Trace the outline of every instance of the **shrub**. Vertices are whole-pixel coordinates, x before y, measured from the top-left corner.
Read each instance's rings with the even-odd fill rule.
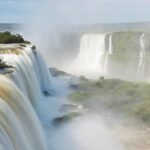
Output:
[[[25,43],[24,39],[23,38],[20,34],[16,34],[15,36],[15,34],[11,34],[11,33],[7,31],[5,32],[0,32],[0,44],[4,44],[15,43]]]

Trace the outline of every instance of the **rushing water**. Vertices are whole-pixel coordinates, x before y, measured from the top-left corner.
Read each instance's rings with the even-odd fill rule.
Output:
[[[94,78],[99,75],[104,73],[103,58],[103,57],[105,53],[105,34],[86,34],[81,37],[81,40],[79,53],[76,59],[74,60],[69,69],[70,72],[75,74],[78,75],[83,75],[87,76],[87,74],[89,78]]]
[[[110,60],[113,50],[112,40],[112,36],[110,33],[108,47],[109,47],[106,55],[106,59],[104,65],[104,75],[107,76],[109,71],[108,69],[110,68],[108,68],[110,61],[108,60]]]
[[[102,121],[96,118],[92,120],[93,116],[89,116],[83,117],[65,124],[62,126],[55,127],[52,123],[52,120],[64,114],[60,111],[60,107],[64,104],[68,103],[66,100],[66,98],[70,92],[69,84],[73,82],[78,82],[72,78],[68,76],[53,78],[50,74],[46,65],[42,57],[38,51],[33,51],[29,45],[21,50],[19,55],[8,53],[10,54],[0,54],[1,60],[6,63],[13,66],[13,73],[9,73],[9,69],[5,72],[6,74],[0,76],[0,144],[0,150],[71,150],[100,150],[98,149],[112,150],[112,146],[114,150],[123,150],[122,146],[113,135],[110,130],[106,128]]]
[[[44,150],[48,149],[45,135],[40,122],[33,107],[33,105],[38,113],[39,109],[39,105],[42,101],[42,92],[40,88],[41,87],[39,77],[43,74],[38,71],[39,67],[35,65],[36,61],[35,61],[34,55],[30,47],[20,51],[22,51],[20,55],[10,54],[0,54],[1,58],[4,62],[13,66],[15,71],[11,74],[1,75],[0,78],[0,98],[1,96],[0,103],[1,103],[0,108],[0,127],[2,140],[0,140],[0,143],[3,150],[15,150],[13,149],[20,150],[18,149],[25,150],[30,150],[39,149],[39,150],[43,149]],[[45,84],[42,81],[41,84]]]

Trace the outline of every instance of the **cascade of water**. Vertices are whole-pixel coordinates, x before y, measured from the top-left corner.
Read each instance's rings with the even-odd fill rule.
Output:
[[[51,77],[49,72],[48,71],[48,66],[47,68],[43,60],[38,51],[35,55],[29,46],[23,50],[21,55],[17,56],[17,55],[8,54],[4,54],[2,55],[3,59],[3,61],[14,66],[15,66],[15,71],[11,76],[15,83],[21,90],[29,99],[34,106],[37,107],[39,106],[41,101],[42,101],[42,97],[45,91],[47,94],[51,94],[52,89],[51,86],[51,81],[53,80]]]
[[[103,58],[105,51],[105,34],[86,34],[82,36],[80,42],[80,49],[79,53],[77,57],[71,66],[71,72],[75,73],[77,75],[85,75],[91,78],[95,76],[100,76],[100,74],[103,74]]]
[[[113,49],[112,46],[112,34],[110,34],[109,39],[109,46],[108,51],[106,57],[106,59],[104,65],[104,75],[105,75],[109,74],[107,73],[109,64],[109,59],[112,54]]]
[[[145,52],[146,54],[145,49],[145,34],[143,33],[140,38],[140,47],[141,49],[139,55],[138,71],[137,75],[139,77],[137,78],[143,79],[144,75],[145,61]]]
[[[41,104],[43,103],[45,91],[46,91],[46,94],[50,94],[52,90],[51,85],[52,78],[45,64],[43,59],[39,53],[34,53],[30,46],[28,46],[20,51],[19,55],[13,54],[0,54],[1,59],[6,63],[14,67],[14,72],[7,75],[7,78],[5,77],[6,75],[0,76],[0,98],[1,96],[0,103],[0,125],[3,125],[0,129],[2,138],[0,145],[3,149],[7,149],[7,146],[12,147],[8,149],[37,150],[46,150],[47,148],[46,140],[40,122],[35,113],[33,107],[34,107],[37,112],[39,116],[42,115],[42,111]]]
[[[111,55],[113,51],[112,38],[112,34],[110,34],[109,41],[109,47],[108,51],[109,55]]]
[[[39,150],[44,149],[42,150],[47,150],[46,141],[43,130],[34,110],[31,105],[30,102],[25,95],[23,95],[19,89],[17,87],[9,78],[10,77],[0,76],[0,105],[0,130],[1,136],[0,145],[3,149],[4,150],[13,150],[17,149],[26,150]]]
[[[43,92],[47,91],[47,93],[52,92],[52,84],[57,81],[53,81],[51,76],[48,71],[47,67],[45,65],[44,61],[38,52],[34,53],[30,47],[26,47],[25,49],[21,50],[19,55],[11,54],[0,54],[1,59],[8,64],[12,65],[14,68],[14,72],[10,74],[0,75],[0,149],[7,150],[48,150],[47,143],[42,127],[36,113],[33,108],[39,113],[39,118],[42,113],[45,109],[43,120],[45,119],[45,112],[48,121],[51,126],[51,120],[61,114],[57,114],[61,105],[62,105],[65,100],[61,102],[62,98],[56,99],[56,97],[50,98],[50,101],[48,101],[48,95],[45,96]],[[84,121],[82,119],[68,126],[65,126],[65,130],[61,128],[59,130],[55,128],[52,133],[51,129],[46,130],[47,136],[49,143],[49,149],[61,150],[63,149],[68,150],[72,149],[76,150],[93,149],[105,149],[110,150],[113,146],[116,149],[122,150],[122,146],[119,145],[113,138],[111,134],[109,134],[109,130],[99,127],[102,122],[90,120],[85,119]],[[103,51],[99,53],[100,48],[104,48],[98,44],[100,44],[98,41],[101,41],[105,36],[97,36],[95,40],[99,39],[96,44],[97,45],[96,56],[92,57],[101,60],[104,52]],[[57,79],[60,83],[63,89],[60,93],[60,95],[65,97],[68,91],[68,86],[69,84],[67,79],[62,81],[59,77]],[[103,137],[110,139],[110,145],[106,143]],[[88,135],[87,135],[89,128],[92,132]],[[55,88],[61,88],[56,85],[55,85]],[[101,143],[99,145],[99,140],[96,139],[100,139]],[[96,57],[98,53],[99,54],[99,58]],[[67,140],[63,139],[65,136]],[[71,138],[67,135],[71,135]],[[96,65],[95,63],[92,64]]]

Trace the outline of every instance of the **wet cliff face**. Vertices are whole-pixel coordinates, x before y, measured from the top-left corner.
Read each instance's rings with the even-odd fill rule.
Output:
[[[71,36],[66,36],[61,43],[62,47],[60,53],[64,55],[60,65],[59,66],[60,60],[59,58],[59,63],[56,58],[57,63],[57,67],[68,72],[73,73],[72,70],[74,71],[78,68],[84,67],[85,63],[81,60],[90,60],[86,64],[96,64],[93,62],[97,61],[96,71],[100,70],[97,76],[98,77],[102,75],[111,78],[120,78],[128,80],[149,80],[149,76],[150,72],[149,67],[150,63],[149,59],[150,55],[150,46],[149,42],[150,38],[150,33],[146,32],[145,31],[143,39],[142,38],[143,32],[135,31],[122,31],[124,32],[119,32],[103,33],[99,32],[95,33],[96,32],[78,33],[72,33]],[[82,72],[78,71],[78,75],[83,75],[88,77],[89,70],[88,73],[82,73],[84,69],[82,69]],[[88,54],[83,56],[82,55],[83,59],[80,57],[83,52]],[[81,63],[76,63],[79,59]],[[142,39],[143,41],[144,47],[142,46]],[[101,51],[103,54],[99,57]],[[100,58],[99,62],[96,58]],[[143,56],[142,48],[144,52],[145,51]],[[92,68],[90,66],[85,68]],[[73,69],[68,69],[67,67],[71,68]],[[105,35],[103,40],[103,35]],[[141,61],[143,63],[140,65]],[[139,67],[142,66],[142,69]],[[97,36],[97,38],[94,37]],[[94,53],[97,52],[97,54]],[[93,50],[93,55],[92,53]]]
[[[132,80],[136,79],[139,80],[149,80],[149,76],[150,72],[149,68],[150,64],[149,58],[150,56],[150,52],[149,47],[150,47],[149,43],[150,35],[149,33],[144,33],[144,37],[142,37],[143,33],[141,32],[117,32],[112,34],[113,38],[112,37],[113,53],[111,58],[111,62],[109,65],[110,76],[115,77]]]

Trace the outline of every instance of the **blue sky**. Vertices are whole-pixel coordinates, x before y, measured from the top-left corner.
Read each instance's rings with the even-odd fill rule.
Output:
[[[129,22],[146,21],[150,21],[150,0],[0,0],[0,22],[32,22],[36,17],[36,19],[40,18],[46,20],[47,20],[52,23],[90,23],[113,22]]]

